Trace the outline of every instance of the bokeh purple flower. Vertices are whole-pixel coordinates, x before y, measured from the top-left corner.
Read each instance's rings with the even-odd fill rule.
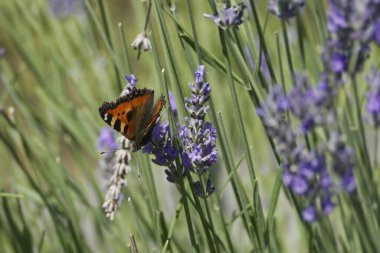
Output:
[[[311,205],[307,207],[302,211],[302,216],[303,220],[304,220],[311,223],[311,222],[315,222],[317,219],[317,211],[315,207]]]
[[[56,17],[61,18],[68,17],[66,16],[72,15],[76,15],[84,13],[85,9],[85,5],[83,0],[50,0],[49,4],[52,12]]]
[[[210,18],[213,22],[219,26],[224,29],[231,27],[237,27],[244,22],[243,13],[244,15],[244,10],[246,7],[244,3],[238,3],[238,4],[228,7],[224,6],[223,10],[221,11],[221,15],[216,14],[212,15],[208,14],[204,14],[205,17]]]
[[[172,114],[177,114],[178,112],[177,106],[176,104],[175,97],[172,91],[169,91],[169,100],[172,112],[174,113]]]
[[[356,72],[361,70],[365,61],[368,57],[370,50],[370,42],[378,42],[379,34],[379,27],[380,3],[376,0],[329,0],[329,7],[327,27],[330,33],[330,37],[327,42],[322,57],[327,71],[339,75],[348,71],[350,66],[352,66],[352,71]],[[351,63],[352,60],[356,61]]]
[[[267,96],[264,102],[257,111],[269,135],[276,143],[277,149],[282,159],[283,174],[282,178],[283,184],[289,188],[294,194],[304,199],[307,204],[302,211],[302,218],[309,223],[316,220],[319,213],[324,214],[330,213],[335,206],[334,196],[343,191],[351,194],[356,188],[356,182],[353,173],[354,166],[353,161],[353,152],[346,142],[336,122],[335,112],[331,104],[331,97],[334,93],[326,77],[322,76],[317,86],[312,86],[305,76],[296,75],[294,87],[286,96],[280,86],[274,86]],[[305,140],[305,136],[314,132],[318,128],[330,129],[329,135],[317,141],[318,145],[308,146]]]
[[[378,44],[379,46],[380,44],[380,18],[377,18],[374,22],[373,27],[372,40],[373,38],[374,42]]]
[[[367,100],[366,109],[369,115],[368,117],[367,117],[370,123],[372,123],[377,129],[380,125],[380,70],[374,67],[373,66],[370,73],[367,77],[368,91],[366,95],[367,95]]]
[[[98,143],[97,146],[98,150],[102,152],[105,151],[105,157],[108,158],[112,157],[113,153],[118,147],[114,134],[114,130],[112,128],[108,127],[105,127],[101,129],[98,139]]]

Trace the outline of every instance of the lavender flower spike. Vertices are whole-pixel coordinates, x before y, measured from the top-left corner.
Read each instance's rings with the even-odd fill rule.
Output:
[[[221,12],[221,16],[216,15],[204,14],[205,17],[209,18],[216,24],[220,27],[224,29],[231,27],[236,27],[244,22],[243,14],[244,10],[246,7],[244,3],[239,3],[235,5],[228,8],[225,5]]]
[[[334,199],[336,195],[342,192],[353,193],[356,189],[356,183],[353,171],[354,167],[352,149],[348,146],[335,121],[335,111],[331,110],[331,95],[334,91],[330,92],[328,81],[323,75],[318,86],[310,85],[306,76],[296,75],[296,83],[286,96],[280,86],[274,86],[267,96],[265,100],[257,111],[269,136],[274,139],[278,152],[281,156],[283,169],[282,181],[297,197],[303,200],[301,217],[305,222],[315,222],[320,216],[329,214],[335,207]],[[318,145],[308,148],[304,139],[305,134],[327,127],[331,130],[327,140],[322,140]],[[286,114],[291,115],[285,119]],[[380,79],[378,75],[375,80]],[[297,119],[292,121],[288,119]]]
[[[185,123],[181,128],[179,136],[182,142],[183,151],[182,156],[182,160],[184,168],[196,174],[201,175],[208,173],[209,168],[217,161],[216,140],[216,130],[210,122],[205,122],[205,116],[209,108],[206,103],[210,98],[211,87],[209,83],[204,81],[204,66],[200,65],[195,73],[195,82],[189,85],[192,93],[190,98],[185,98],[185,106],[190,114],[190,118],[186,117],[185,119]],[[211,181],[207,183],[206,190],[206,197],[213,192],[214,188]]]

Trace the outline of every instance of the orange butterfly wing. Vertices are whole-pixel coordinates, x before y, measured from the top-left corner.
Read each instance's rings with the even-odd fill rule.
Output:
[[[159,118],[161,110],[162,110],[165,104],[165,100],[163,95],[162,94],[160,98],[157,102],[151,115],[147,125],[144,132],[145,133],[149,132],[154,126],[156,123],[158,118]]]
[[[165,104],[164,96],[162,95],[153,109],[153,103],[154,91],[149,89],[139,89],[133,88],[130,93],[120,98],[115,102],[104,102],[102,106],[98,109],[101,116],[105,122],[121,134],[130,140],[135,141],[134,146],[135,150],[139,149],[142,146],[149,140],[150,134],[152,129],[156,123],[162,109]]]

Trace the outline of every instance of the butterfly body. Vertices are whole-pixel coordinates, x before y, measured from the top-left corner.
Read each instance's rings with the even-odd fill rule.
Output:
[[[162,109],[165,104],[164,96],[161,96],[154,107],[153,105],[154,95],[154,91],[149,89],[139,89],[133,88],[128,94],[119,98],[114,102],[104,102],[102,106],[99,109],[100,115],[105,122],[128,139],[134,142],[134,151],[138,150],[148,142],[150,138],[151,132],[159,117]]]

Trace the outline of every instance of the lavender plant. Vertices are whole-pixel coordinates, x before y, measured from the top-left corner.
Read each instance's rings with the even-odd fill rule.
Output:
[[[183,168],[183,176],[191,172],[199,176],[207,175],[206,191],[202,194],[201,182],[197,181],[193,183],[194,191],[200,196],[209,196],[215,189],[208,174],[210,167],[217,161],[216,140],[216,130],[211,123],[205,121],[205,117],[208,110],[206,104],[210,97],[211,88],[209,83],[204,82],[204,66],[200,65],[195,73],[195,83],[189,85],[193,95],[189,98],[185,98],[185,106],[191,118],[185,117],[185,124],[180,128],[179,138],[182,144],[181,165]],[[155,158],[151,161],[158,165],[167,167],[166,172],[168,181],[174,183],[178,183],[180,179],[178,172],[180,168],[174,164],[175,160],[178,156],[179,152],[173,145],[168,120],[165,124],[158,123],[153,129],[150,141],[143,147],[143,153],[154,154]]]
[[[185,118],[185,123],[181,128],[179,135],[182,143],[182,159],[184,168],[198,175],[207,175],[212,164],[216,163],[217,159],[216,142],[216,130],[210,122],[206,122],[205,119],[206,114],[209,108],[206,104],[210,98],[211,87],[209,83],[204,81],[205,69],[203,65],[200,65],[195,73],[195,82],[190,84],[189,87],[192,93],[190,98],[185,98],[185,106],[190,116]],[[208,176],[205,195],[208,196],[214,191],[214,188],[209,177]],[[200,182],[195,183],[196,188],[199,188]]]
[[[293,192],[304,200],[302,218],[308,222],[315,222],[320,214],[329,214],[333,209],[335,205],[333,198],[343,190],[351,194],[356,188],[355,179],[353,173],[353,151],[347,144],[344,137],[335,121],[335,113],[331,108],[329,95],[326,91],[325,82],[313,88],[305,76],[297,76],[295,85],[288,95],[284,95],[280,86],[275,86],[257,112],[271,137],[276,141],[279,151],[282,156],[282,166],[284,170],[282,177],[283,183]],[[333,131],[315,147],[309,147],[304,140],[308,134],[313,134],[319,126]],[[294,126],[294,121],[299,122],[299,126]],[[289,118],[283,118],[288,114]]]

